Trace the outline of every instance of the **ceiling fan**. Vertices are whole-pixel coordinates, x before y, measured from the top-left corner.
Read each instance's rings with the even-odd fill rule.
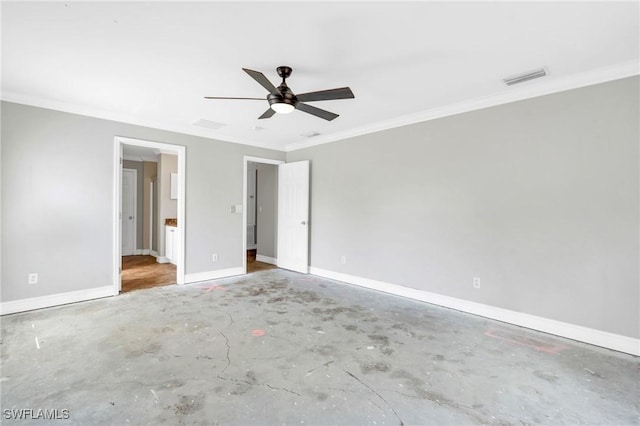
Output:
[[[258,119],[264,119],[272,117],[275,113],[286,114],[291,112],[296,109],[324,119],[330,121],[338,117],[340,115],[306,104],[306,102],[354,98],[354,95],[349,87],[338,88],[306,93],[295,95],[287,85],[285,80],[292,74],[292,68],[288,66],[281,66],[276,68],[278,74],[282,79],[282,83],[276,88],[261,72],[243,68],[243,70],[269,92],[266,99],[271,107],[261,115]],[[260,100],[266,100],[264,98],[217,97],[208,96],[204,99]]]

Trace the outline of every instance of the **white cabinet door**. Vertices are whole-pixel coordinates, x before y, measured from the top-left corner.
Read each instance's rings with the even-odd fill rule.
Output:
[[[178,231],[176,227],[170,226],[166,226],[165,245],[165,256],[169,261],[171,263],[176,264],[177,260],[177,250]]]
[[[278,196],[278,226],[277,263],[278,267],[308,274],[308,228],[309,206],[309,160],[279,165]]]

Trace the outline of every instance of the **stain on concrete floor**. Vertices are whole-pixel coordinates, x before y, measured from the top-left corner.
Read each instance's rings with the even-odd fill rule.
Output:
[[[281,270],[268,270],[246,276],[190,285],[162,287],[94,301],[2,317],[0,397],[3,409],[69,409],[69,417],[54,424],[319,424],[408,424],[639,424],[640,366],[638,358],[438,307],[314,277]],[[41,420],[21,421],[14,424],[43,424]],[[13,423],[3,415],[3,424]]]

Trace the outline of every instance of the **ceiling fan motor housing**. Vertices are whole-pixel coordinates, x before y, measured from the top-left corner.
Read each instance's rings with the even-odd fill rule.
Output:
[[[283,103],[291,105],[295,108],[297,106],[298,102],[297,98],[293,92],[288,88],[284,82],[278,88],[279,93],[270,93],[267,97],[269,104],[272,105],[278,103]]]

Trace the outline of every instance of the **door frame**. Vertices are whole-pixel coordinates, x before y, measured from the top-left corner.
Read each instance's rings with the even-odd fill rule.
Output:
[[[130,145],[154,149],[162,153],[177,155],[178,159],[178,185],[177,218],[179,232],[178,245],[178,251],[176,281],[179,286],[185,283],[185,228],[186,160],[186,146],[118,136],[114,136],[114,141],[113,176],[114,176],[113,199],[113,257],[112,261],[113,269],[113,295],[120,294],[121,286],[121,224],[120,219],[122,188],[121,183],[123,145]]]
[[[248,184],[247,178],[248,162],[252,162],[259,163],[276,165],[285,164],[285,160],[277,160],[257,157],[249,156],[243,156],[243,200],[242,204],[243,206],[242,213],[243,217],[242,222],[243,226],[242,239],[242,262],[243,274],[247,274],[247,206]]]
[[[133,177],[134,186],[133,195],[133,209],[135,213],[134,217],[133,226],[132,233],[133,231],[133,250],[132,254],[135,255],[137,250],[137,222],[138,218],[137,205],[137,188],[138,190],[137,180],[138,178],[136,169],[127,168],[123,167],[122,170],[122,174],[126,173],[132,173]]]

